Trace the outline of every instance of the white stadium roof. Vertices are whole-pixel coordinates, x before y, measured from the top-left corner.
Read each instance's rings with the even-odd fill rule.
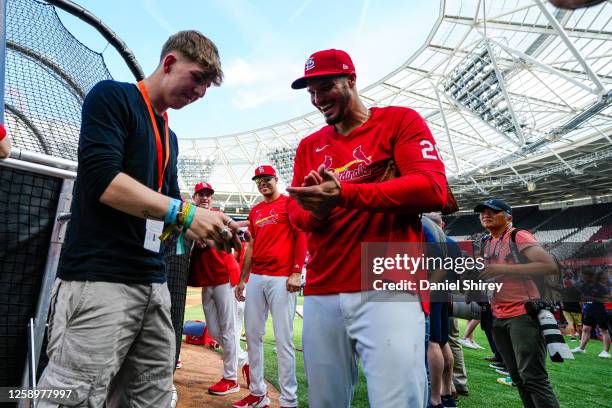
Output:
[[[426,42],[402,66],[360,92],[362,98],[368,106],[402,105],[415,109],[425,118],[433,133],[446,166],[449,181],[462,206],[467,206],[483,196],[502,196],[516,204],[605,195],[612,192],[612,70],[612,3],[608,1],[598,6],[573,11],[557,9],[545,0],[441,0],[439,15]],[[262,128],[222,137],[180,140],[181,159],[180,164],[181,187],[186,193],[198,181],[205,179],[215,186],[218,203],[226,207],[246,207],[259,198],[251,177],[254,166],[270,162],[278,168],[285,186],[291,179],[294,152],[300,139],[323,126],[323,118],[319,112],[312,113]]]

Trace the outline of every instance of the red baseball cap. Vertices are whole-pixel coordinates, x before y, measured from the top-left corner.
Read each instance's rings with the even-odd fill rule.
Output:
[[[276,172],[274,168],[272,166],[268,165],[260,165],[262,166],[258,166],[255,170],[255,174],[252,178],[252,180],[254,180],[259,177],[264,176],[271,176],[276,177]]]
[[[195,194],[202,190],[208,190],[212,193],[210,194],[214,194],[214,190],[210,184],[206,182],[200,182],[195,185],[194,192],[193,194]]]
[[[290,86],[294,89],[301,89],[306,87],[308,78],[321,76],[343,74],[355,74],[355,68],[350,56],[345,51],[332,49],[319,51],[312,54],[306,61],[304,69],[304,76],[294,81]]]

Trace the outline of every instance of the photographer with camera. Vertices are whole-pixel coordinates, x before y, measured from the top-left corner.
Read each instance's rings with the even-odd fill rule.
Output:
[[[479,214],[481,225],[489,232],[489,236],[483,241],[486,267],[480,275],[480,279],[492,279],[503,284],[502,288],[494,294],[491,303],[494,318],[493,325],[493,337],[497,347],[519,392],[524,407],[560,407],[549,381],[545,365],[546,350],[545,343],[536,315],[537,311],[530,307],[541,296],[533,277],[555,273],[558,269],[554,258],[543,249],[532,234],[524,230],[516,230],[512,225],[512,208],[505,202],[498,199],[488,199],[475,207],[474,211]],[[516,245],[522,261],[517,263],[511,245]]]

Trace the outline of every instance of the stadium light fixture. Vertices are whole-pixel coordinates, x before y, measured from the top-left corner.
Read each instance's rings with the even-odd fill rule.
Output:
[[[443,88],[449,97],[478,116],[484,121],[504,135],[523,141],[523,137],[520,125],[513,110],[512,104],[504,85],[505,77],[510,74],[512,70],[503,70],[498,67],[490,45],[485,38],[476,48],[476,52],[467,55],[448,75],[442,82]]]

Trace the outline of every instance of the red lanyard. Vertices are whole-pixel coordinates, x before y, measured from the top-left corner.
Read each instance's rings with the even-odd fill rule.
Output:
[[[150,117],[156,139],[157,159],[158,192],[161,192],[163,181],[163,177],[168,164],[170,154],[169,141],[169,135],[168,118],[166,112],[163,113],[163,118],[165,122],[165,158],[163,158],[162,142],[155,117],[148,94],[143,81],[138,81],[138,87],[142,95],[150,115]]]

